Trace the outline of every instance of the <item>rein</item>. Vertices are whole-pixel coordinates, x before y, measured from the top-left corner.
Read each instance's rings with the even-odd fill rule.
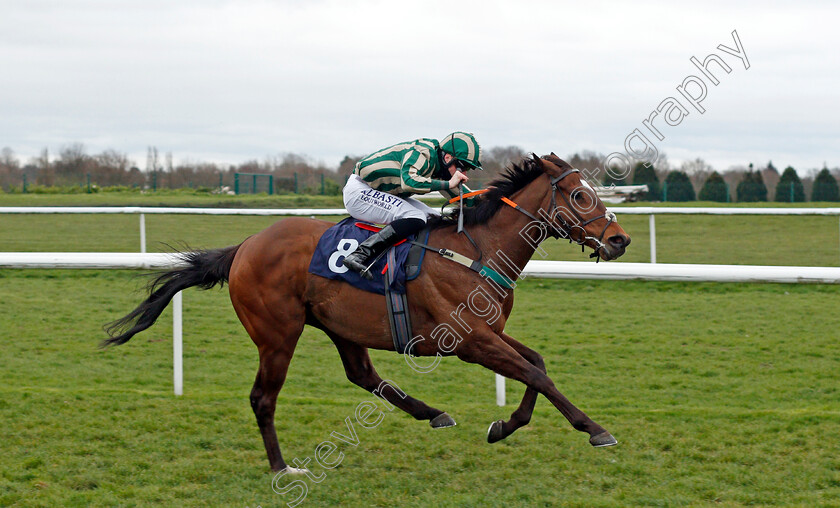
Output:
[[[591,240],[596,244],[595,251],[589,256],[596,259],[596,264],[600,259],[600,252],[605,246],[603,238],[607,229],[616,219],[614,214],[608,211],[599,216],[585,220],[572,204],[568,196],[558,189],[558,184],[571,174],[580,172],[576,169],[570,169],[556,177],[548,177],[552,191],[551,202],[551,217],[548,221],[542,220],[512,200],[504,196],[500,198],[502,202],[523,214],[547,229],[549,235],[555,238],[568,238],[570,242],[575,242],[584,249],[586,241]],[[478,253],[478,259],[474,260],[458,253],[444,248],[437,248],[415,241],[409,242],[415,245],[437,253],[445,258],[458,263],[481,275],[489,278],[503,287],[510,289],[516,286],[514,281],[490,268],[481,264],[483,253],[467,230],[463,228],[459,219],[459,226],[458,233],[463,233],[468,239]],[[571,224],[564,219],[561,214],[557,214],[558,206],[556,197],[558,190],[577,221],[577,224]],[[605,219],[607,222],[598,237],[588,236],[584,227],[600,219]],[[463,206],[463,199],[483,194],[491,189],[483,189],[455,196],[442,206],[460,201]],[[555,214],[560,223],[560,229],[553,222]],[[575,239],[574,232],[579,229],[581,233]],[[464,218],[462,212],[458,219]],[[596,194],[593,198],[598,199]]]
[[[583,218],[572,204],[568,196],[560,190],[560,194],[571,212],[577,220],[577,224],[571,224],[564,219],[560,213],[556,218],[560,221],[560,228],[550,221],[542,220],[510,199],[504,196],[500,198],[502,202],[525,215],[543,226],[553,238],[568,238],[570,242],[574,242],[582,246],[582,251],[587,240],[593,241],[596,245],[595,251],[589,256],[596,259],[596,264],[600,259],[600,251],[604,248],[603,237],[607,229],[616,219],[614,214],[608,211],[604,214],[587,220]],[[578,169],[570,169],[556,177],[549,177],[550,185],[552,189],[551,208],[551,217],[555,215],[558,208],[556,196],[558,189],[557,185],[570,174],[579,173]],[[600,219],[606,219],[607,222],[598,237],[588,236],[585,229],[587,225]],[[489,189],[483,189],[452,198],[447,204],[452,204],[462,199],[482,194],[489,191]],[[476,243],[466,230],[462,230],[479,253],[479,261],[483,255]],[[573,232],[580,229],[579,239],[575,239]]]

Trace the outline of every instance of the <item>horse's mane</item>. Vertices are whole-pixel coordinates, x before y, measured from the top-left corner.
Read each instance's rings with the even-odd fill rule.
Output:
[[[496,214],[503,204],[501,197],[510,197],[519,190],[523,188],[544,173],[539,163],[534,158],[525,158],[518,164],[513,164],[495,179],[490,182],[488,186],[491,190],[479,196],[478,205],[471,207],[465,207],[463,211],[464,216],[463,221],[464,225],[477,225],[485,223]],[[443,216],[430,218],[428,223],[433,229],[445,227],[457,224],[460,209],[456,207],[451,213]]]

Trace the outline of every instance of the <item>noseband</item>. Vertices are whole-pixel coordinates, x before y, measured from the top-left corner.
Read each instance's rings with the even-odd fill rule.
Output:
[[[583,247],[587,240],[592,240],[596,245],[595,252],[591,254],[590,258],[595,257],[597,263],[600,258],[600,250],[606,247],[602,240],[608,227],[616,220],[615,215],[608,211],[604,214],[590,219],[584,220],[572,204],[568,196],[558,188],[558,184],[565,178],[571,174],[581,172],[576,169],[570,169],[556,177],[549,176],[552,191],[550,220],[541,220],[533,214],[507,198],[500,198],[506,203],[548,229],[548,234],[554,238],[568,238],[570,242],[574,242]],[[558,190],[569,210],[577,220],[577,224],[570,224],[562,215],[556,213],[558,208],[556,197]],[[591,223],[603,218],[608,220],[598,237],[588,236],[585,227]],[[579,229],[580,233],[577,240],[573,232]],[[556,218],[560,222],[559,227],[552,221]],[[598,199],[596,194],[593,198]]]

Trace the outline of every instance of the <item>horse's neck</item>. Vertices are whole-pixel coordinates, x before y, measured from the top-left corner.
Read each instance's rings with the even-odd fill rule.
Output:
[[[538,245],[537,240],[541,229],[534,224],[531,218],[510,206],[504,204],[501,209],[482,226],[483,230],[477,241],[486,259],[493,260],[494,269],[502,268],[503,274],[514,279],[518,278],[527,263],[532,257]],[[513,201],[535,216],[540,217],[538,211],[548,205],[550,187],[545,177],[541,176],[510,197]],[[515,273],[510,273],[514,270],[509,265],[515,266]]]

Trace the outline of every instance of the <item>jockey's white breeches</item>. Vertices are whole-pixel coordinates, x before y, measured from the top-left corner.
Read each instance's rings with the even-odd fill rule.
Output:
[[[407,218],[417,218],[426,221],[428,217],[440,215],[439,212],[414,198],[403,198],[373,189],[361,178],[357,175],[351,175],[343,190],[343,198],[344,204],[349,214],[357,219],[372,223],[383,224],[388,224],[398,219]]]

